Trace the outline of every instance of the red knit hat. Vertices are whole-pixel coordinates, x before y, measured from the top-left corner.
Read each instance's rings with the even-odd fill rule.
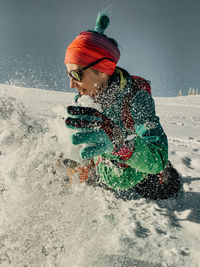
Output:
[[[70,63],[85,66],[97,60],[105,57],[110,58],[114,61],[106,60],[102,60],[97,64],[91,67],[92,68],[105,73],[109,75],[113,74],[120,56],[120,52],[116,44],[112,40],[114,39],[109,39],[103,32],[109,23],[109,17],[100,14],[97,19],[96,26],[94,31],[85,31],[80,33],[68,47],[66,51],[65,58],[65,64]],[[106,25],[105,24],[105,19],[107,20]]]

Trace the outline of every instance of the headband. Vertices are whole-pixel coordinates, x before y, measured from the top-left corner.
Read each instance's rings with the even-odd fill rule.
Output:
[[[65,58],[65,64],[69,63],[74,64],[85,66],[101,58],[105,57],[113,59],[113,62],[109,60],[101,60],[98,64],[91,67],[92,68],[105,73],[111,76],[114,72],[118,61],[120,56],[120,52],[117,46],[110,40],[105,35],[92,31],[83,31],[76,37],[68,47],[66,51]]]

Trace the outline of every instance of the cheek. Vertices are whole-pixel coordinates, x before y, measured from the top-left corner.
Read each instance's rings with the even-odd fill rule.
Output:
[[[86,77],[86,74],[84,78],[83,76],[82,84],[81,85],[86,89],[89,91],[94,91],[98,90],[99,86],[100,88],[98,78],[95,74],[91,73],[89,73]]]
[[[99,81],[95,76],[94,78],[89,81],[88,82],[88,86],[89,84],[90,88],[97,89],[101,86],[100,85]]]
[[[87,80],[87,81],[82,82],[82,86],[86,89],[89,90],[93,90],[97,87],[95,85],[96,83],[91,80]]]

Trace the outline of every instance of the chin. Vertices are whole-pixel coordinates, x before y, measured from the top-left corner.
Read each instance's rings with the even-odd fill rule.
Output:
[[[87,92],[79,92],[80,97],[81,96],[86,95],[88,95]]]

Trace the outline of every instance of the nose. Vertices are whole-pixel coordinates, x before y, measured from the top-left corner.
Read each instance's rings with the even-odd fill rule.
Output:
[[[72,78],[70,78],[70,88],[76,88],[77,86],[77,82]]]

